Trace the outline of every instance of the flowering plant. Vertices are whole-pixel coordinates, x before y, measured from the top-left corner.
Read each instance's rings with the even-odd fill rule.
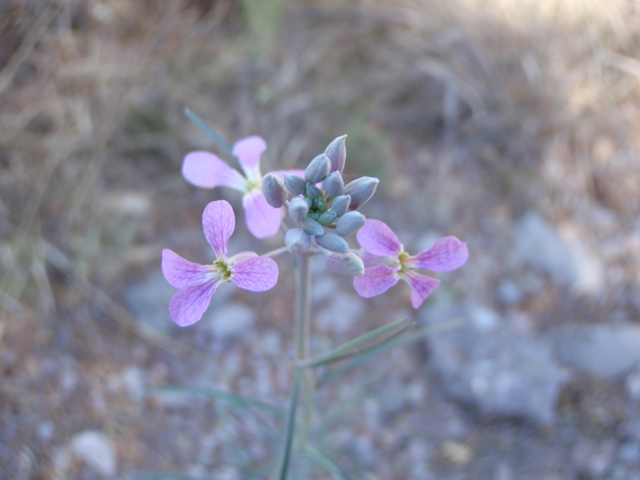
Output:
[[[256,292],[270,290],[278,281],[278,266],[273,257],[288,253],[294,256],[297,270],[294,383],[288,410],[284,444],[276,478],[286,479],[292,457],[296,425],[300,430],[297,448],[305,445],[312,416],[313,398],[316,385],[312,369],[402,343],[409,338],[418,338],[422,332],[409,332],[410,322],[402,320],[372,331],[328,352],[314,357],[310,357],[310,297],[311,279],[310,256],[325,255],[327,268],[334,273],[353,277],[355,291],[365,299],[382,294],[402,279],[412,287],[411,304],[417,310],[441,281],[418,273],[419,268],[437,272],[450,271],[460,267],[469,259],[466,244],[452,236],[442,237],[430,248],[416,255],[407,253],[394,232],[383,222],[366,218],[359,210],[375,193],[380,180],[372,177],[361,177],[345,185],[342,174],[346,159],[346,134],[332,141],[323,153],[315,157],[304,170],[275,171],[262,177],[259,158],[266,147],[264,140],[254,136],[239,141],[227,152],[239,160],[244,176],[212,153],[197,151],[186,155],[182,171],[185,178],[194,185],[209,188],[225,186],[241,191],[248,229],[256,238],[274,236],[281,227],[284,232],[284,246],[263,255],[252,252],[242,252],[229,257],[227,251],[228,242],[235,228],[235,217],[231,205],[223,200],[208,203],[203,214],[203,234],[215,253],[216,259],[211,265],[201,265],[189,262],[170,250],[163,250],[162,270],[167,281],[178,290],[169,303],[171,318],[180,326],[192,325],[201,319],[219,284],[232,281],[241,288]],[[196,115],[187,112],[192,119],[216,140],[220,137]],[[361,249],[352,248],[347,239],[355,233]],[[296,415],[298,404],[302,405],[303,413],[299,422]]]

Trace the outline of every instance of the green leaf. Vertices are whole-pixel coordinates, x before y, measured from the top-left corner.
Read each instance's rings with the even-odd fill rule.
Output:
[[[205,396],[217,400],[225,401],[237,407],[245,409],[256,409],[268,413],[277,418],[281,419],[285,419],[285,412],[281,409],[265,402],[224,391],[201,387],[175,386],[165,386],[151,389],[146,392],[147,395],[157,393],[179,393],[189,395]]]
[[[381,345],[377,345],[354,358],[327,374],[317,382],[318,386],[328,382],[340,376],[346,372],[379,355],[399,346],[405,345],[440,331],[456,327],[460,323],[461,319],[457,319],[437,325],[421,328],[413,332],[408,333],[400,332],[400,336],[393,341],[385,343]]]
[[[369,332],[334,349],[326,353],[304,361],[298,364],[299,367],[314,367],[341,360],[362,353],[357,348],[369,343],[364,349],[369,349],[384,344],[400,332],[404,331],[413,324],[407,319],[402,319]],[[382,339],[378,338],[395,330],[398,330],[390,336]]]
[[[184,112],[187,117],[197,126],[205,133],[217,144],[233,159],[232,150],[232,145],[229,143],[199,116],[193,112],[189,108],[185,108]]]
[[[309,458],[321,466],[331,474],[336,480],[349,480],[349,477],[343,469],[332,459],[329,456],[312,445],[307,445],[304,454]]]
[[[295,371],[293,387],[287,417],[285,438],[285,442],[279,470],[278,480],[286,480],[289,465],[291,458],[291,453],[295,428],[296,418],[295,420],[301,381],[302,371],[296,367]]]

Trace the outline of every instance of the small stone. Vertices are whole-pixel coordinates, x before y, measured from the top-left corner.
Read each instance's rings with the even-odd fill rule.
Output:
[[[122,381],[130,396],[135,399],[140,399],[143,395],[145,390],[144,379],[144,375],[141,369],[136,366],[129,366],[121,374]]]
[[[36,428],[36,433],[38,437],[41,441],[45,442],[49,441],[52,437],[55,431],[55,425],[51,420],[47,420],[38,424]]]
[[[513,307],[521,303],[524,298],[524,293],[520,287],[519,287],[513,282],[509,280],[502,280],[498,286],[498,298],[503,305],[507,307]]]
[[[625,463],[629,465],[637,465],[640,461],[640,444],[636,442],[631,441],[621,444],[618,448],[618,457]]]
[[[90,430],[79,433],[71,439],[71,445],[72,451],[75,457],[81,460],[89,467],[98,473],[103,476],[114,476],[117,471],[117,455],[115,445],[109,436],[100,431]]]
[[[467,445],[461,442],[450,440],[445,440],[440,447],[441,454],[452,463],[459,466],[464,466],[471,462],[473,458],[473,450]]]
[[[252,327],[256,319],[256,314],[255,310],[241,303],[230,303],[217,308],[209,315],[208,322],[211,331],[216,338],[227,338],[241,335]]]

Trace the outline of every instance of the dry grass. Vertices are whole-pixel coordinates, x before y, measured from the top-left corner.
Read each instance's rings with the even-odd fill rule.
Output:
[[[230,140],[257,133],[267,139],[269,167],[302,165],[337,134],[349,133],[349,175],[365,173],[382,177],[381,201],[371,207],[378,217],[408,231],[416,220],[436,230],[483,239],[486,252],[500,251],[501,234],[487,235],[487,221],[514,220],[527,210],[538,209],[567,232],[600,252],[607,265],[605,295],[588,301],[638,320],[640,189],[639,136],[640,12],[637,3],[620,0],[458,0],[454,2],[405,0],[291,1],[279,26],[275,19],[268,29],[235,1],[8,0],[0,6],[0,305],[0,351],[8,349],[1,335],[19,341],[31,330],[54,329],[59,318],[77,316],[80,306],[104,312],[150,341],[183,356],[182,345],[142,328],[117,302],[127,285],[158,266],[161,247],[173,241],[171,233],[198,226],[200,213],[210,195],[187,186],[178,173],[185,151],[211,147],[207,139],[181,115],[185,105],[195,110]],[[466,294],[493,301],[490,278],[496,279],[501,268],[488,261],[480,262],[463,287]],[[428,192],[407,200],[407,191]],[[196,246],[199,240],[180,240]]]

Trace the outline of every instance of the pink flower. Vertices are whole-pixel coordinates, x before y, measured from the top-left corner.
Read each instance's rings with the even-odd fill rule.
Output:
[[[241,288],[256,292],[268,291],[276,284],[278,277],[278,266],[273,259],[259,256],[254,252],[242,252],[230,257],[226,256],[228,241],[235,228],[235,218],[231,205],[225,200],[210,202],[203,212],[203,225],[205,237],[213,249],[217,259],[212,265],[200,265],[187,261],[169,249],[164,249],[162,253],[162,271],[167,281],[178,290],[169,303],[169,311],[174,322],[181,326],[189,326],[200,320],[208,307],[213,294],[221,283],[233,281]]]
[[[364,226],[358,231],[357,238],[364,251],[370,258],[381,257],[376,267],[366,268],[363,276],[354,278],[354,286],[357,292],[364,298],[369,298],[383,293],[396,284],[400,278],[410,284],[413,289],[411,300],[413,307],[417,309],[439,284],[439,280],[424,276],[416,272],[416,268],[423,268],[438,272],[443,271],[450,271],[460,267],[468,260],[468,250],[465,243],[453,236],[442,237],[430,248],[413,257],[404,251],[404,248],[393,231],[383,222],[376,220],[367,220]]]
[[[262,176],[260,170],[260,154],[267,148],[264,140],[256,135],[238,141],[233,147],[232,154],[238,158],[244,171],[244,176],[213,154],[205,151],[197,151],[187,154],[183,163],[182,173],[186,180],[196,186],[207,188],[214,188],[218,186],[226,186],[238,190],[244,194],[243,200],[248,228],[255,237],[260,238],[270,237],[277,233],[280,226],[282,215],[281,209],[275,209],[268,205],[262,191]],[[277,171],[272,173],[283,179],[284,174],[304,175],[304,172],[297,170]]]

